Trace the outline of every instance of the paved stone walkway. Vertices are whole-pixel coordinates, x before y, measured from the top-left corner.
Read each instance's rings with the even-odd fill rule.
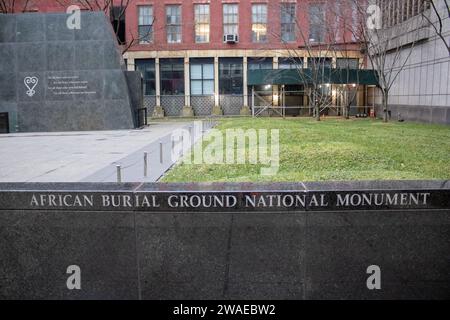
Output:
[[[180,157],[171,157],[172,142],[171,135],[174,130],[192,127],[194,122],[175,121],[171,122],[152,122],[146,129],[136,130],[102,131],[88,132],[30,133],[0,135],[0,182],[117,182],[117,165],[121,165],[120,174],[122,182],[157,181]],[[148,152],[148,175],[144,178],[144,152]],[[163,150],[162,164],[160,160],[160,142]],[[208,129],[209,122],[204,122],[204,130]]]

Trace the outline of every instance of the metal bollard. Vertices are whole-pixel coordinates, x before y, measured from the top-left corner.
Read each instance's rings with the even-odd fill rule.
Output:
[[[185,155],[184,154],[184,135],[182,135],[181,138],[181,156]]]
[[[121,171],[121,165],[116,165],[117,181],[117,183],[121,183],[122,182]]]
[[[162,165],[163,161],[163,144],[164,143],[160,142],[160,162]]]
[[[144,177],[147,177],[148,173],[148,153],[146,152],[144,152]]]

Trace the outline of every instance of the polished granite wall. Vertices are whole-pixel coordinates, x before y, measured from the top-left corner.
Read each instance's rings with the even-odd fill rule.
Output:
[[[450,181],[375,181],[364,182],[273,184],[162,184],[22,183],[0,184],[0,298],[7,299],[254,299],[450,299],[450,261],[447,256],[450,249]],[[233,195],[240,199],[247,195],[261,196],[274,194],[324,195],[329,202],[327,206],[308,205],[303,208],[247,208],[240,201],[234,208],[201,208],[137,207],[136,196],[154,196],[162,205],[170,196],[195,195]],[[398,194],[428,193],[427,203],[399,206],[360,206],[337,208],[332,201],[337,194],[357,194],[361,193]],[[381,290],[369,290],[366,285],[367,269],[371,264],[381,267]],[[70,290],[65,286],[69,275],[65,271],[70,264],[81,267],[81,290]],[[93,197],[92,205],[77,206],[73,200],[75,195]],[[71,195],[69,206],[59,204],[58,195]],[[102,203],[102,196],[119,201]],[[49,195],[56,196],[53,204]]]

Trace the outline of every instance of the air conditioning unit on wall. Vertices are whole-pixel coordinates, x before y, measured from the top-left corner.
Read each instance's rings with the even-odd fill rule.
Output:
[[[225,34],[223,38],[223,41],[226,43],[234,43],[238,42],[238,35],[234,34]]]

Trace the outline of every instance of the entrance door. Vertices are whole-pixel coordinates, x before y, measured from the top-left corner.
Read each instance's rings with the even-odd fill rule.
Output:
[[[286,107],[285,114],[289,116],[308,115],[308,107],[304,108],[304,85],[285,85],[284,95],[285,95],[284,99],[284,103]]]
[[[0,134],[5,133],[9,133],[9,120],[8,113],[0,113]]]

